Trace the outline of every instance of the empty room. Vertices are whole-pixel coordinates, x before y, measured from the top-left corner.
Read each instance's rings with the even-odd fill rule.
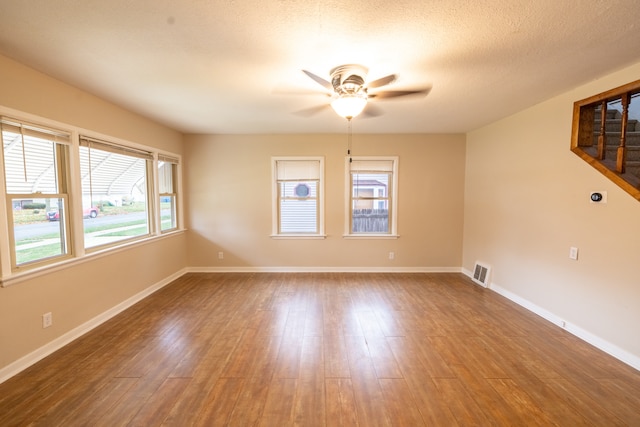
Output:
[[[25,1],[4,4],[0,16],[0,188],[0,426],[89,426],[290,426],[640,425],[640,279],[637,272],[640,248],[640,13],[635,2],[416,1],[135,1]]]

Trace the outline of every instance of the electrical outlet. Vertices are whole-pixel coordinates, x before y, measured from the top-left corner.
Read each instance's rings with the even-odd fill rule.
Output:
[[[396,259],[395,258],[395,253],[392,251],[390,251],[388,256],[390,260]]]
[[[45,328],[52,326],[53,321],[51,312],[49,312],[42,315],[42,327]]]
[[[218,259],[220,260],[224,259],[224,252],[220,251],[219,253],[218,251]]]
[[[569,258],[573,260],[577,260],[578,258],[578,248],[576,247],[571,247],[569,253]]]

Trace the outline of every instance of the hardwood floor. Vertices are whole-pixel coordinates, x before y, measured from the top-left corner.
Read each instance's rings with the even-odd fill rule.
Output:
[[[640,373],[496,294],[479,287],[461,274],[334,274],[241,273],[237,274],[188,274],[30,368],[0,385],[0,426],[193,426],[290,426],[464,426],[479,425],[640,426]]]

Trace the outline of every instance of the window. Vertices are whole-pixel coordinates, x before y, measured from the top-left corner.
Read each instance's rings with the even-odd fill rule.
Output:
[[[177,173],[178,159],[163,155],[158,155],[158,174],[159,196],[160,218],[160,228],[161,232],[165,232],[177,229]]]
[[[304,237],[315,236],[320,237],[324,234],[323,213],[323,185],[324,159],[320,157],[306,157],[304,158],[272,158],[272,164],[274,180],[273,231],[273,236],[297,236]]]
[[[149,179],[153,158],[153,153],[80,136],[80,168],[81,174],[83,211],[90,209],[97,209],[99,217],[107,217],[109,220],[92,221],[90,216],[84,220],[84,240],[85,248],[90,248],[114,244],[116,242],[148,236],[150,232]]]
[[[69,205],[68,184],[68,165],[70,134],[65,132],[42,127],[7,118],[1,118],[6,202],[8,207],[9,235],[11,265],[12,271],[27,266],[36,266],[58,260],[72,255],[69,232],[69,220],[66,214]]]
[[[92,250],[107,249],[179,228],[179,196],[180,170],[178,157],[169,153],[161,154],[124,142],[113,142],[82,135],[79,129],[44,119],[30,119],[10,118],[3,114],[14,115],[0,107],[0,130],[3,146],[0,156],[0,230],[0,286],[6,286],[15,279],[60,262],[73,262]]]
[[[345,236],[397,237],[396,215],[397,209],[397,167],[398,161],[397,157],[354,157],[346,159],[346,177],[345,177],[347,201],[348,208],[346,213]]]

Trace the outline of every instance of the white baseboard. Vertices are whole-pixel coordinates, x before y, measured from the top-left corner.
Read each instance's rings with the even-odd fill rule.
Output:
[[[566,321],[559,316],[547,310],[536,305],[514,293],[492,282],[489,284],[488,288],[552,323],[599,349],[634,368],[640,371],[640,357],[630,353],[592,333]],[[462,273],[472,278],[472,272],[466,269],[462,269]]]
[[[281,267],[190,267],[186,270],[190,273],[263,273],[271,272],[272,273],[297,273],[325,272],[329,273],[333,272],[338,273],[459,273],[463,270],[459,267],[364,267],[291,267],[283,266]]]
[[[0,384],[51,354],[115,316],[185,274],[187,270],[183,269],[156,283],[106,311],[73,329],[62,335],[52,341],[8,365],[0,370]]]

